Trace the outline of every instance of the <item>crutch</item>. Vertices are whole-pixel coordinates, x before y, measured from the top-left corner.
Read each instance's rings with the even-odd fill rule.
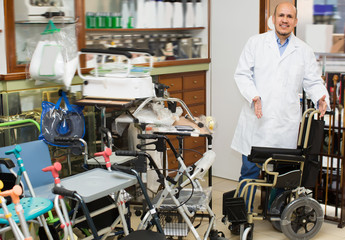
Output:
[[[60,220],[61,224],[61,228],[63,229],[64,233],[64,240],[65,240],[69,235],[70,239],[74,239],[74,236],[72,228],[72,224],[70,220],[67,208],[64,201],[64,197],[60,195],[56,195],[54,199],[54,204],[56,212]],[[56,187],[61,187],[59,175],[58,171],[59,172],[62,168],[61,163],[57,162],[56,161],[53,165],[42,169],[42,171],[47,172],[51,172],[54,178],[54,182]]]

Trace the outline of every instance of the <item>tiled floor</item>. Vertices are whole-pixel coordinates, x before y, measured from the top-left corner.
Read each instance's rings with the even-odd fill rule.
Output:
[[[220,178],[213,177],[213,185],[212,189],[213,203],[213,210],[216,215],[216,228],[218,231],[222,231],[227,239],[235,240],[240,238],[239,236],[231,235],[227,225],[224,225],[221,221],[222,217],[222,194],[226,192],[236,188],[237,182]],[[283,240],[288,239],[284,234],[276,231],[268,221],[254,221],[254,235],[253,239],[258,240]],[[320,232],[312,239],[318,240],[322,239],[343,240],[345,239],[345,228],[343,229],[338,228],[336,223],[330,222],[325,221],[322,226]],[[207,228],[209,220],[205,219],[197,230],[202,239]],[[187,237],[183,238],[190,240],[195,239],[192,233],[190,232]],[[198,220],[193,224],[196,225]]]

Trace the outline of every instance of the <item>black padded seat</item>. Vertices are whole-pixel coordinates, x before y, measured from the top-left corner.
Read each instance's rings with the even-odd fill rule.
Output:
[[[250,155],[248,156],[248,160],[254,163],[258,163],[262,164],[269,158],[276,154],[279,155],[285,155],[298,156],[302,156],[303,153],[302,149],[295,149],[279,148],[259,147],[252,147]]]

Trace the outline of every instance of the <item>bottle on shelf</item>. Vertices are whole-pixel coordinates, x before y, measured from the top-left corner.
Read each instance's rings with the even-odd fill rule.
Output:
[[[172,26],[173,7],[173,4],[171,0],[164,0],[164,14],[163,27],[166,28],[171,28]]]
[[[105,23],[105,19],[106,17],[104,12],[99,12],[97,13],[96,14],[96,28],[104,28],[106,27]]]
[[[175,28],[182,28],[183,26],[183,7],[182,0],[175,0],[173,3],[173,18],[172,27]]]
[[[146,0],[145,5],[145,16],[146,22],[145,26],[148,28],[156,28],[157,26],[157,16],[156,1],[154,0]]]
[[[164,9],[165,5],[163,1],[164,0],[157,0],[156,4],[156,8],[157,20],[156,18],[157,23],[157,27],[159,28],[163,28],[164,26]]]
[[[185,19],[184,17],[185,21],[185,26],[186,28],[190,27],[194,27],[194,18],[195,20],[194,7],[193,0],[187,0],[186,4]]]
[[[134,28],[136,25],[136,17],[135,6],[135,2],[132,0],[133,1],[129,1],[129,17],[128,21],[127,28]]]
[[[129,5],[128,0],[122,0],[122,6],[121,10],[122,16],[122,28],[127,28],[128,26],[129,19],[130,15],[129,10]]]
[[[145,0],[137,0],[137,13],[136,24],[136,28],[144,28],[145,26]]]
[[[204,24],[203,13],[203,9],[201,0],[196,0],[195,7],[195,27],[202,27]]]
[[[96,14],[93,12],[87,12],[86,15],[86,28],[96,28]]]

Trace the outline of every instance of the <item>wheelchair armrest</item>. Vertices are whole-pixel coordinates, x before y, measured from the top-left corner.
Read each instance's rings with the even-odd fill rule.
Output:
[[[296,155],[280,154],[273,154],[272,157],[274,160],[289,161],[303,162],[305,161],[305,157],[300,155]]]
[[[15,166],[15,165],[11,159],[7,158],[0,158],[0,164],[6,165],[5,166],[9,169],[14,168]]]
[[[289,155],[300,156],[302,155],[302,149],[294,149],[280,148],[260,147],[252,147],[250,155],[248,156],[248,160],[254,163],[264,163],[267,159],[271,157],[275,154]]]

